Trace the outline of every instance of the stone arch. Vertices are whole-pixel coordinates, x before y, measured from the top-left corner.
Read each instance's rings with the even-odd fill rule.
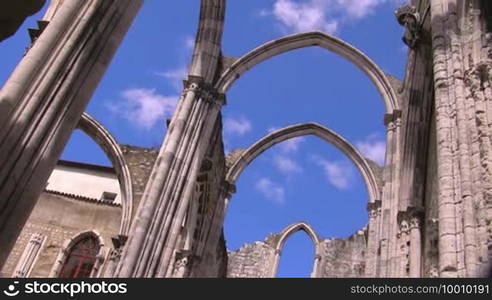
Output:
[[[369,202],[373,203],[381,199],[381,192],[379,187],[373,170],[365,159],[355,147],[335,132],[317,123],[303,123],[289,126],[272,132],[258,141],[243,152],[232,165],[228,171],[226,177],[226,181],[234,185],[240,175],[251,162],[263,152],[275,145],[291,138],[308,135],[314,135],[332,144],[346,155],[353,162],[360,172],[365,182],[369,196]]]
[[[88,237],[93,237],[97,240],[99,245],[99,249],[96,262],[91,272],[91,277],[96,277],[98,274],[104,261],[106,251],[103,237],[95,230],[86,230],[88,231],[83,231],[76,234],[71,238],[65,241],[56,259],[52,269],[50,273],[49,277],[53,278],[59,276],[63,266],[69,255],[72,248],[80,241]]]
[[[253,67],[266,60],[280,54],[297,49],[313,46],[318,46],[332,52],[337,54],[351,62],[364,72],[375,85],[381,95],[386,108],[386,113],[392,113],[396,110],[399,110],[399,105],[396,94],[385,74],[379,67],[360,50],[344,41],[335,37],[319,31],[289,35],[266,43],[258,47],[241,57],[222,73],[215,87],[219,93],[225,94],[237,78]]]
[[[131,220],[133,205],[133,195],[131,174],[121,149],[115,138],[113,137],[105,127],[88,114],[84,113],[79,122],[77,127],[83,131],[97,143],[101,147],[108,157],[113,165],[120,185],[121,200],[122,206],[122,216],[119,233],[123,235],[128,235]]]
[[[312,227],[306,222],[297,222],[286,227],[279,235],[279,237],[276,242],[274,246],[276,250],[280,251],[283,247],[284,245],[286,240],[293,234],[297,232],[302,230],[303,231],[310,237],[313,242],[315,246],[319,245],[321,241],[320,239]]]
[[[271,271],[271,277],[275,277],[277,274],[280,258],[281,252],[287,239],[293,234],[301,230],[305,232],[311,239],[314,245],[315,251],[315,259],[312,270],[311,277],[316,277],[320,258],[321,256],[321,240],[316,233],[312,227],[306,222],[297,222],[286,227],[282,232],[277,235],[278,237],[275,241],[273,245],[275,252],[275,256]]]

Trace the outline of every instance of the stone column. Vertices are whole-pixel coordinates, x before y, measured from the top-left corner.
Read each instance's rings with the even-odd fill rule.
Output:
[[[410,264],[409,273],[409,277],[414,278],[421,278],[421,257],[422,257],[421,253],[422,249],[421,228],[421,222],[422,222],[420,214],[413,214],[410,218],[410,243],[409,256]]]
[[[380,211],[381,201],[377,201],[374,203],[369,203],[367,208],[369,213],[368,238],[368,252],[366,258],[365,277],[376,277],[377,272],[376,267],[377,269],[378,252],[379,238],[378,240],[379,232],[378,211]]]
[[[399,211],[400,195],[400,181],[401,183],[400,173],[402,161],[401,140],[402,118],[402,112],[399,110],[393,112],[394,126],[395,126],[393,139],[394,147],[393,159],[391,165],[389,166],[392,170],[391,206],[390,215],[392,222],[390,222],[391,226],[389,229],[390,233],[389,245],[390,253],[389,255],[391,268],[388,277],[393,277],[397,276],[398,256],[398,244],[396,235],[398,230],[397,217]]]
[[[311,278],[315,278],[320,277],[320,275],[319,268],[323,265],[321,264],[322,258],[322,257],[320,253],[321,249],[320,250],[321,246],[320,245],[316,245],[316,251],[314,263],[313,265],[313,269],[310,276]]]
[[[387,143],[385,165],[383,176],[384,184],[382,198],[382,204],[381,245],[381,251],[379,272],[379,276],[384,277],[389,277],[394,276],[397,272],[397,249],[398,245],[397,240],[398,225],[397,221],[399,190],[399,173],[401,160],[400,157],[401,111],[397,110],[385,115],[384,121],[387,128]]]
[[[107,263],[104,272],[103,277],[106,278],[110,278],[114,277],[114,274],[116,270],[116,268],[121,258],[121,256],[122,250],[125,244],[128,237],[123,235],[119,235],[115,237],[112,237],[113,248],[109,250],[109,255]]]
[[[270,258],[271,260],[269,264],[270,268],[266,277],[271,278],[275,278],[277,274],[278,269],[281,257],[281,249],[274,249],[273,256]]]
[[[458,264],[457,257],[457,236],[455,206],[455,191],[453,169],[453,152],[452,147],[454,140],[450,115],[448,60],[447,54],[447,50],[449,46],[448,36],[446,32],[446,20],[449,14],[447,2],[442,0],[431,0],[432,45],[433,51],[436,127],[438,168],[437,166],[439,190],[438,201],[439,223],[439,272],[442,277],[456,277]]]
[[[408,237],[409,233],[409,224],[408,219],[405,213],[403,213],[403,218],[399,215],[399,231],[398,235],[399,245],[399,255],[398,259],[399,263],[398,265],[399,267],[397,273],[393,275],[396,277],[408,277],[408,273],[407,271],[409,259],[408,260],[409,252],[409,248],[407,244],[409,239]]]
[[[0,92],[0,208],[0,268],[5,261],[39,196],[63,149],[107,67],[141,5],[144,0],[96,0],[92,1],[64,0],[63,4],[44,31],[17,67]]]
[[[127,246],[123,253],[122,259],[116,275],[122,277],[163,277],[167,274],[174,264],[172,260],[185,215],[196,184],[196,179],[212,134],[219,112],[224,101],[224,96],[216,93],[211,86],[205,83],[203,78],[196,76],[188,76],[186,87],[174,116],[154,167],[142,199]]]

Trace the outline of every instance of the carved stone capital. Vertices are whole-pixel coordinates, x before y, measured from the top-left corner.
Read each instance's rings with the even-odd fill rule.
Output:
[[[174,270],[176,271],[182,268],[190,267],[196,258],[190,250],[182,250],[177,252],[176,253],[174,266]]]
[[[409,225],[409,221],[406,219],[404,219],[400,221],[399,225],[400,227],[399,226],[400,233],[406,233],[408,232],[410,227]]]
[[[402,111],[400,110],[395,110],[391,113],[386,113],[384,116],[384,124],[387,128],[387,130],[394,130],[398,124],[399,127],[401,125],[401,121]]]
[[[374,202],[368,203],[367,208],[368,213],[370,218],[375,218],[380,213],[381,205],[381,201],[376,201]]]
[[[421,24],[420,26],[421,20],[420,15],[415,7],[411,5],[406,5],[401,7],[395,11],[395,15],[400,25],[405,26],[405,31],[404,35],[402,39],[405,44],[411,48],[415,48],[417,44],[420,39],[420,30]]]
[[[119,262],[121,258],[122,250],[120,249],[111,249],[110,252],[109,256],[109,260],[115,262]]]
[[[184,89],[184,93],[193,92],[198,96],[196,97],[215,105],[222,106],[226,104],[226,98],[225,94],[220,93],[210,84],[206,83],[202,77],[196,76],[188,75],[187,79],[183,81]]]
[[[113,245],[114,249],[122,249],[128,239],[128,236],[124,235],[118,235],[111,238]]]
[[[31,239],[31,243],[38,245],[42,243],[44,239],[44,235],[37,233],[36,233],[32,235]]]
[[[405,211],[400,211],[397,218],[401,228],[404,221],[406,230],[417,228],[420,228],[422,223],[423,217],[424,216],[422,208],[410,207]]]
[[[224,182],[224,190],[227,195],[229,198],[234,194],[237,192],[237,188],[235,184],[230,182],[226,180]]]
[[[484,83],[492,79],[492,61],[486,61],[472,66],[467,70],[465,71],[464,76],[465,85],[470,88],[472,92],[479,90],[483,87]]]

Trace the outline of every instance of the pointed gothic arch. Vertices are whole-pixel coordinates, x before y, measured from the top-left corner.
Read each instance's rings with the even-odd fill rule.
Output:
[[[290,225],[283,229],[282,232],[277,235],[277,238],[272,246],[273,246],[275,251],[275,255],[273,263],[270,272],[270,277],[276,277],[278,270],[280,259],[281,253],[287,239],[293,234],[299,231],[303,231],[309,236],[313,243],[315,252],[315,259],[313,263],[313,269],[312,267],[311,277],[317,277],[317,271],[321,254],[321,240],[312,227],[306,222],[298,222]]]
[[[386,113],[392,113],[396,110],[399,110],[399,103],[395,92],[385,74],[377,65],[360,50],[344,41],[333,36],[319,31],[314,31],[289,35],[266,43],[256,48],[244,55],[236,61],[222,73],[215,86],[217,90],[220,94],[225,94],[235,81],[237,79],[248,70],[266,60],[283,53],[306,47],[317,46],[332,52],[346,59],[351,62],[367,75],[374,84],[381,95],[386,108]]]
[[[299,231],[303,231],[309,236],[313,243],[316,247],[321,241],[321,240],[316,233],[312,227],[306,222],[298,222],[288,226],[279,234],[279,238],[277,240],[274,246],[275,249],[279,251],[283,248],[286,241],[291,235]]]
[[[100,269],[103,264],[105,256],[105,245],[102,237],[97,231],[91,230],[80,232],[64,242],[63,246],[59,253],[54,265],[50,273],[49,277],[63,277],[67,278],[76,277],[97,277],[99,273]]]
[[[106,154],[113,165],[117,176],[120,187],[122,210],[122,215],[119,233],[123,235],[128,235],[131,220],[133,205],[133,195],[131,174],[120,146],[116,140],[105,127],[88,114],[84,112],[77,126],[98,144]]]
[[[354,164],[361,174],[368,190],[369,198],[369,203],[374,203],[381,199],[381,193],[376,176],[367,161],[354,146],[337,133],[317,123],[309,122],[311,123],[304,123],[288,126],[270,133],[245,150],[235,161],[228,171],[226,177],[227,182],[234,184],[245,169],[252,161],[262,153],[275,145],[291,138],[308,135],[314,135],[330,143],[345,154]]]

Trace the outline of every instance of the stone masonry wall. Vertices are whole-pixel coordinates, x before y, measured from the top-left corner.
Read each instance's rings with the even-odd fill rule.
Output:
[[[150,175],[153,165],[157,157],[158,153],[158,149],[137,147],[137,146],[124,145],[120,145],[124,156],[129,168],[130,173],[132,178],[133,198],[133,217],[137,210],[146,185]]]
[[[38,258],[36,260],[32,271],[29,277],[48,277],[58,255],[62,249],[64,243],[69,239],[84,231],[88,231],[93,230],[99,233],[103,239],[106,247],[111,247],[111,237],[117,235],[119,230],[121,215],[121,206],[110,205],[70,198],[62,195],[58,195],[44,192],[41,196],[20,235],[5,265],[0,274],[0,277],[11,277],[14,270],[27,244],[34,233],[40,234],[47,237],[41,247]]]
[[[360,231],[346,239],[335,238],[333,239],[326,239],[321,242],[322,247],[321,260],[318,270],[318,277],[363,277],[365,264],[365,256],[367,245],[364,231]]]
[[[270,277],[271,264],[273,263],[275,255],[275,251],[273,247],[263,242],[255,242],[253,243],[244,245],[244,246],[237,250],[232,252],[228,252],[228,260],[227,277],[232,278],[261,278]]]

